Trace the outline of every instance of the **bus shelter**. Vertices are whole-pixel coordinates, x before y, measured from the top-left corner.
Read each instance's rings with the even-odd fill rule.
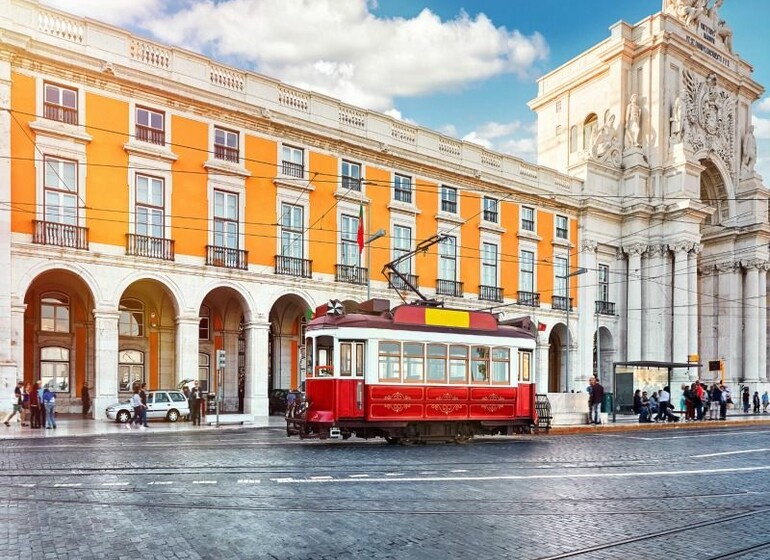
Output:
[[[671,387],[672,373],[674,369],[683,369],[700,368],[702,364],[694,362],[628,361],[630,362],[613,362],[613,395],[612,418],[615,423],[617,412],[626,413],[631,413],[633,409],[633,395],[635,390],[646,391],[650,394],[666,386]]]

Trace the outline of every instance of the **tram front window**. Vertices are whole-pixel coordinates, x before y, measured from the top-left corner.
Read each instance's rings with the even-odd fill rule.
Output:
[[[379,379],[385,381],[400,381],[400,364],[401,350],[399,342],[379,342]]]

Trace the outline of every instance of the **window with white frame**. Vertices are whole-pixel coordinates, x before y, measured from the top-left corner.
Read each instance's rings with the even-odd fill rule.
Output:
[[[404,254],[411,251],[412,236],[410,227],[394,225],[393,250],[394,259],[398,258]],[[411,274],[411,259],[407,259],[397,265],[398,271],[404,274]]]
[[[486,197],[486,195],[483,199],[483,219],[488,222],[495,223],[499,223],[498,200],[491,197]]]
[[[554,257],[554,287],[555,285],[554,295],[560,297],[567,298],[567,259],[564,257]]]
[[[341,169],[342,189],[360,192],[361,190],[361,164],[345,160],[342,160]]]
[[[207,392],[209,391],[211,375],[211,356],[207,353],[199,353],[198,379],[199,383],[199,389],[203,392]]]
[[[556,238],[566,240],[568,239],[568,219],[566,216],[558,215],[556,217],[556,230],[555,232]]]
[[[520,251],[519,290],[525,292],[534,292],[534,252],[525,250]]]
[[[137,174],[136,179],[135,216],[135,231],[136,235],[158,238],[164,238],[165,203],[164,192],[164,180],[160,178]]]
[[[303,258],[304,254],[304,238],[303,217],[304,209],[302,206],[285,203],[281,203],[281,256],[296,258]]]
[[[199,313],[199,340],[210,340],[210,308],[205,305],[201,305]]]
[[[118,356],[119,360],[118,374],[119,380],[119,391],[126,392],[132,391],[135,385],[143,383],[145,378],[144,365],[144,353],[137,350],[124,350],[119,352]]]
[[[214,158],[235,163],[239,163],[239,136],[237,132],[215,126],[214,131]]]
[[[341,215],[341,260],[340,264],[348,266],[357,266],[359,263],[359,251],[358,240],[359,217],[348,215]]]
[[[69,225],[78,225],[78,173],[77,162],[53,157],[44,156],[44,216],[46,222],[50,222]]]
[[[70,349],[63,347],[42,347],[40,350],[40,379],[43,388],[47,386],[52,392],[65,392],[69,390],[70,386]]]
[[[76,90],[53,84],[45,83],[44,88],[44,118],[74,125],[78,125],[78,95]]]
[[[534,208],[525,206],[521,206],[521,230],[533,232],[535,231],[535,213]]]
[[[238,194],[220,190],[214,190],[214,246],[220,248],[239,249],[239,205]]]
[[[165,145],[165,115],[161,112],[142,107],[136,107],[135,134],[136,139],[141,141],[159,145]]]
[[[481,263],[482,267],[481,274],[481,282],[483,286],[494,287],[498,287],[498,248],[497,244],[485,242],[483,242],[481,248]]]
[[[394,199],[397,201],[412,204],[412,179],[408,176],[398,174],[394,174]]]
[[[56,292],[43,293],[40,300],[40,330],[46,332],[70,333],[70,300],[66,295]]]
[[[133,299],[124,299],[120,301],[119,308],[120,315],[119,316],[118,330],[120,336],[139,337],[144,337],[145,313],[144,304],[140,301]]]
[[[457,205],[457,189],[452,187],[441,185],[441,211],[452,214],[456,214],[458,210]]]
[[[598,297],[599,301],[606,302],[610,301],[609,296],[610,296],[609,291],[610,287],[609,282],[609,266],[600,264],[598,267]]]
[[[282,174],[290,177],[299,178],[304,178],[304,150],[300,148],[287,145],[282,145]]]
[[[447,235],[439,243],[438,249],[439,257],[439,280],[455,281],[457,277],[457,244],[456,237]]]

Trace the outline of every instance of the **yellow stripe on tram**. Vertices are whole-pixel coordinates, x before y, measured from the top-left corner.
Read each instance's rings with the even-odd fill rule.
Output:
[[[470,313],[466,311],[439,309],[434,309],[430,308],[425,310],[425,325],[465,328],[470,328]]]

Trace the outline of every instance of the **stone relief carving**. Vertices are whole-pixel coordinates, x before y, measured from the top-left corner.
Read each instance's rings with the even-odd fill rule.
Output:
[[[641,243],[635,243],[627,248],[628,255],[642,255],[647,251],[648,247]]]
[[[648,258],[654,258],[662,256],[666,251],[667,247],[659,244],[651,245],[647,248],[647,254]]]
[[[719,12],[724,0],[714,0],[713,4],[709,5],[710,0],[667,0],[664,11],[680,20],[686,27],[697,28],[701,23],[709,27],[712,33],[721,40],[722,45],[732,53],[732,30],[724,19],[720,18]]]
[[[689,241],[680,240],[673,243],[669,246],[670,250],[674,252],[688,252],[692,250],[694,244]]]
[[[632,94],[626,109],[626,113],[625,146],[627,149],[641,147],[640,139],[641,131],[641,116],[642,110],[638,103],[638,94]]]
[[[736,167],[734,159],[735,127],[735,102],[727,92],[718,88],[716,74],[712,73],[705,80],[700,81],[695,73],[685,69],[684,74],[686,97],[686,140],[692,150],[696,152],[703,149],[712,151],[721,158],[729,170],[731,174],[735,175]]]
[[[586,239],[582,241],[581,247],[582,251],[588,252],[592,252],[596,251],[599,243],[595,240],[590,239]]]
[[[605,113],[604,124],[597,129],[592,139],[592,144],[590,152],[592,158],[599,162],[609,164],[615,167],[619,168],[622,161],[619,144],[614,127],[615,117],[608,109]]]
[[[674,100],[671,108],[670,127],[670,144],[678,144],[682,142],[684,134],[684,109],[686,90],[682,89]]]
[[[749,177],[753,175],[754,171],[754,167],[757,157],[757,146],[755,137],[753,133],[754,129],[754,125],[751,125],[748,131],[744,134],[741,145],[741,177]]]
[[[727,262],[717,263],[715,266],[716,271],[719,273],[726,273],[738,271],[740,268],[740,263],[732,261],[733,262]]]

